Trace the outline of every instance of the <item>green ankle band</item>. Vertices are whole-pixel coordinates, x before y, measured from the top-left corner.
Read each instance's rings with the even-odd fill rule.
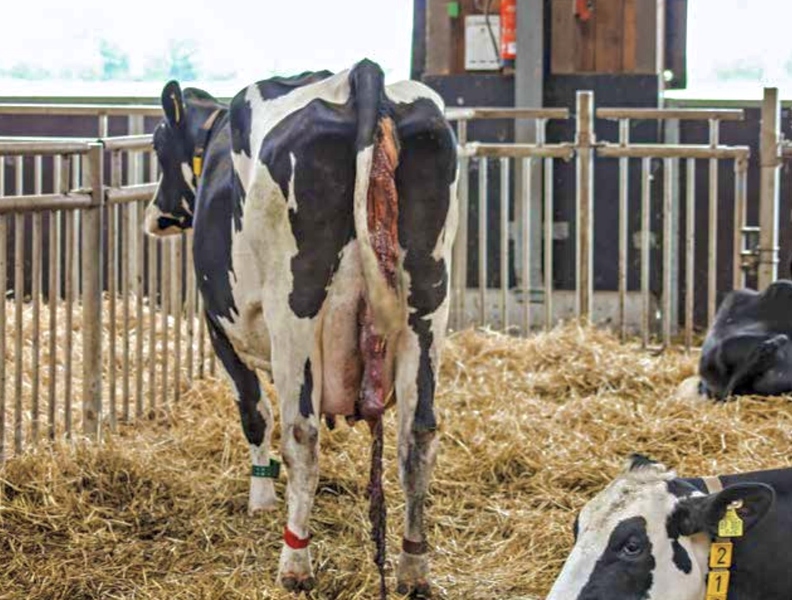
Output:
[[[279,477],[280,469],[280,463],[274,459],[270,459],[269,465],[265,466],[255,465],[252,466],[252,476],[257,477],[277,479]]]

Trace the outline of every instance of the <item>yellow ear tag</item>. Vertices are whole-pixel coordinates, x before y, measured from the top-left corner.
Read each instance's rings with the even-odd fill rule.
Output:
[[[202,169],[202,157],[196,155],[193,159],[193,171],[195,176],[198,177],[201,175]]]
[[[729,586],[730,572],[728,571],[711,571],[708,575],[706,594],[706,600],[723,600],[727,598]]]
[[[709,567],[712,569],[726,569],[730,568],[732,564],[733,548],[732,542],[713,542],[711,545],[709,557]]]
[[[743,522],[737,513],[734,504],[728,507],[724,516],[718,525],[718,537],[743,537]]]

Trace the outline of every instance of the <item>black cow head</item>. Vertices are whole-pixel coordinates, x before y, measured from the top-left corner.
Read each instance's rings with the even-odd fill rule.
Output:
[[[217,112],[225,108],[209,94],[199,89],[186,88],[183,93],[177,81],[170,81],[163,89],[161,99],[165,117],[156,128],[153,134],[153,144],[160,165],[161,175],[158,188],[153,199],[146,212],[146,229],[149,234],[161,236],[179,233],[192,227],[196,191],[199,185],[200,163],[195,164],[196,155],[202,152]]]

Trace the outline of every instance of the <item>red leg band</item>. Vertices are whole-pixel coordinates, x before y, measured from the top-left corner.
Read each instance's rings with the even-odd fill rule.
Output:
[[[303,549],[307,548],[310,542],[311,537],[310,534],[307,538],[303,539],[300,538],[295,534],[286,526],[284,530],[284,535],[283,537],[286,544],[291,548],[296,550]]]

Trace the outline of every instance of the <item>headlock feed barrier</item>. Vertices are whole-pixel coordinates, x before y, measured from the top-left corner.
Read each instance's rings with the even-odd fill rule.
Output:
[[[592,92],[579,91],[573,117],[567,109],[453,108],[446,112],[458,133],[460,222],[452,267],[451,326],[457,329],[479,324],[522,334],[575,316],[613,324],[624,339],[631,331],[639,333],[644,344],[694,343],[695,250],[706,241],[705,326],[717,310],[718,265],[730,264],[730,287],[743,287],[747,273],[761,289],[776,278],[778,256],[778,173],[782,159],[792,157],[792,147],[780,141],[778,91],[768,88],[763,104],[760,148],[761,182],[758,223],[747,225],[746,169],[750,152],[748,146],[728,146],[718,142],[721,123],[743,119],[742,110],[596,108]],[[156,241],[143,234],[143,213],[157,186],[158,166],[143,119],[161,116],[159,106],[0,104],[0,114],[97,118],[96,138],[0,137],[0,290],[6,300],[0,321],[0,461],[41,440],[75,436],[100,437],[103,431],[166,409],[194,379],[217,370],[209,344],[191,262],[191,233]],[[574,241],[574,284],[556,285],[557,238],[565,231],[553,218],[559,204],[555,187],[565,163],[574,164],[574,211],[568,227]],[[709,123],[709,144],[634,143],[630,140],[631,122],[702,120]],[[537,131],[535,143],[486,143],[468,139],[469,124],[484,119],[533,120]],[[595,241],[595,205],[605,200],[594,191],[595,172],[610,159],[618,161],[617,195],[612,216],[614,236]],[[594,286],[594,253],[617,245],[616,289]],[[700,162],[707,168],[707,219],[696,219],[696,169]],[[719,162],[731,163],[734,175],[731,207],[724,203],[718,184]],[[717,230],[725,210],[731,212],[732,252],[719,252]],[[618,139],[607,141],[594,138],[594,117],[618,121]],[[549,122],[574,123],[576,135],[550,144],[547,133]],[[130,135],[108,136],[109,119],[128,118]],[[636,285],[629,286],[632,253],[637,253]],[[662,174],[662,193],[653,197],[655,175]],[[631,168],[639,167],[638,187],[630,185]]]

